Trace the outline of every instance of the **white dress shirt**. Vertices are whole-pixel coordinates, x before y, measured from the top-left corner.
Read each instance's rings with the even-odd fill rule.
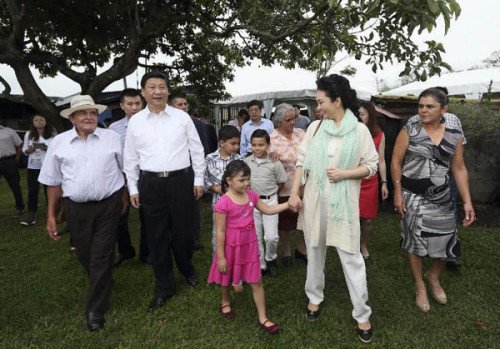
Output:
[[[194,171],[194,185],[203,186],[205,167],[203,147],[193,122],[188,114],[175,108],[166,105],[166,109],[157,114],[152,113],[148,107],[137,113],[129,121],[124,151],[124,171],[126,175],[130,195],[138,194],[138,182],[140,170],[153,172],[172,171],[180,170],[189,167],[191,163]]]
[[[122,144],[122,150],[125,144],[126,134],[129,120],[126,115],[125,117],[111,124],[108,128],[109,129],[115,131],[120,136],[120,140]]]
[[[0,125],[0,158],[16,155],[17,153],[16,147],[23,143],[21,139],[13,129],[6,127]]]
[[[122,155],[122,149],[119,137],[114,131],[98,128],[85,140],[79,137],[75,128],[57,135],[50,144],[38,179],[40,183],[50,186],[62,185],[63,197],[67,197],[75,202],[100,201],[110,196],[124,186]]]
[[[46,153],[46,151],[41,149],[36,149],[30,154],[26,154],[26,151],[30,146],[33,147],[33,143],[40,143],[44,144],[48,147],[51,142],[55,137],[50,137],[49,139],[45,139],[44,137],[40,135],[38,140],[30,139],[30,133],[29,131],[25,133],[22,151],[28,156],[28,161],[27,168],[30,169],[37,169],[37,170],[41,169]]]

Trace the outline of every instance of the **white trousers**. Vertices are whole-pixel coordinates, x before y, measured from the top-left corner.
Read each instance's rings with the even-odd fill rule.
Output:
[[[266,261],[272,261],[276,259],[279,240],[278,229],[278,215],[266,215],[255,209],[254,212],[254,219],[257,236],[259,247],[261,269],[267,269]],[[278,205],[278,198],[276,194],[267,199],[259,199],[268,205]],[[266,246],[264,251],[263,238]]]
[[[354,254],[348,253],[337,248],[337,252],[339,256],[353,307],[352,316],[359,323],[364,323],[368,321],[372,312],[371,308],[367,305],[368,295],[365,264],[360,251]],[[307,239],[305,240],[307,249],[308,264],[307,265],[307,277],[305,287],[306,294],[312,304],[318,305],[323,301],[324,297],[325,278],[324,271],[326,252],[326,223],[328,218],[326,211],[322,209],[320,231],[320,238],[318,247],[312,247]]]

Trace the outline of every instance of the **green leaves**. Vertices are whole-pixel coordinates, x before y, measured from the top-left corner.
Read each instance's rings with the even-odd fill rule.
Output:
[[[427,0],[427,4],[429,8],[432,13],[437,14],[440,10],[439,6],[436,0]]]

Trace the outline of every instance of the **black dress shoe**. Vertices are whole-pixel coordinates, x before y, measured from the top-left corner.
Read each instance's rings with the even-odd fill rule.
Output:
[[[373,332],[372,328],[371,328],[367,330],[363,330],[358,327],[357,326],[357,331],[356,329],[359,339],[364,343],[370,343],[372,340],[373,336]]]
[[[199,240],[195,240],[193,246],[194,250],[198,251],[202,250],[204,246],[201,244]]]
[[[199,283],[199,281],[197,276],[194,272],[190,277],[186,277],[186,280],[187,284],[193,287],[197,286]]]
[[[319,317],[320,313],[320,308],[318,307],[319,308],[315,311],[310,310],[307,306],[306,308],[306,317],[310,320],[315,320]]]
[[[155,311],[159,309],[165,304],[166,300],[166,298],[160,297],[155,297],[150,303],[147,308],[147,310],[149,313],[153,313]]]
[[[267,266],[270,278],[271,277],[277,277],[278,275],[278,271],[277,264],[276,260],[271,261],[267,262]]]
[[[104,318],[104,314],[103,314],[99,312],[89,312],[87,315],[87,325],[88,329],[92,332],[100,330],[104,327],[105,320]]]
[[[288,267],[292,266],[292,257],[290,256],[283,256],[282,259],[282,264],[284,267]]]
[[[307,255],[305,254],[303,254],[297,250],[295,250],[295,259],[300,260],[302,260],[307,263]]]
[[[135,256],[136,255],[128,256],[120,254],[119,254],[116,259],[114,263],[115,268],[116,267],[118,266],[126,260],[131,259],[133,259]]]
[[[145,256],[141,255],[139,256],[139,260],[143,263],[151,265],[151,260],[149,256]]]

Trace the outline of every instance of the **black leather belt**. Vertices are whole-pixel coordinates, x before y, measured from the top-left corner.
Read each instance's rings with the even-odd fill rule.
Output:
[[[172,171],[168,171],[154,172],[141,170],[141,174],[142,173],[145,175],[153,176],[157,177],[162,178],[174,177],[179,176],[183,174],[187,174],[188,172],[188,168],[186,168],[184,169]]]
[[[12,156],[7,156],[0,158],[0,161],[7,160],[15,159],[16,157],[16,155],[10,155]]]
[[[273,194],[269,196],[266,196],[262,195],[258,197],[261,199],[263,199],[268,200],[272,198],[275,194]]]

